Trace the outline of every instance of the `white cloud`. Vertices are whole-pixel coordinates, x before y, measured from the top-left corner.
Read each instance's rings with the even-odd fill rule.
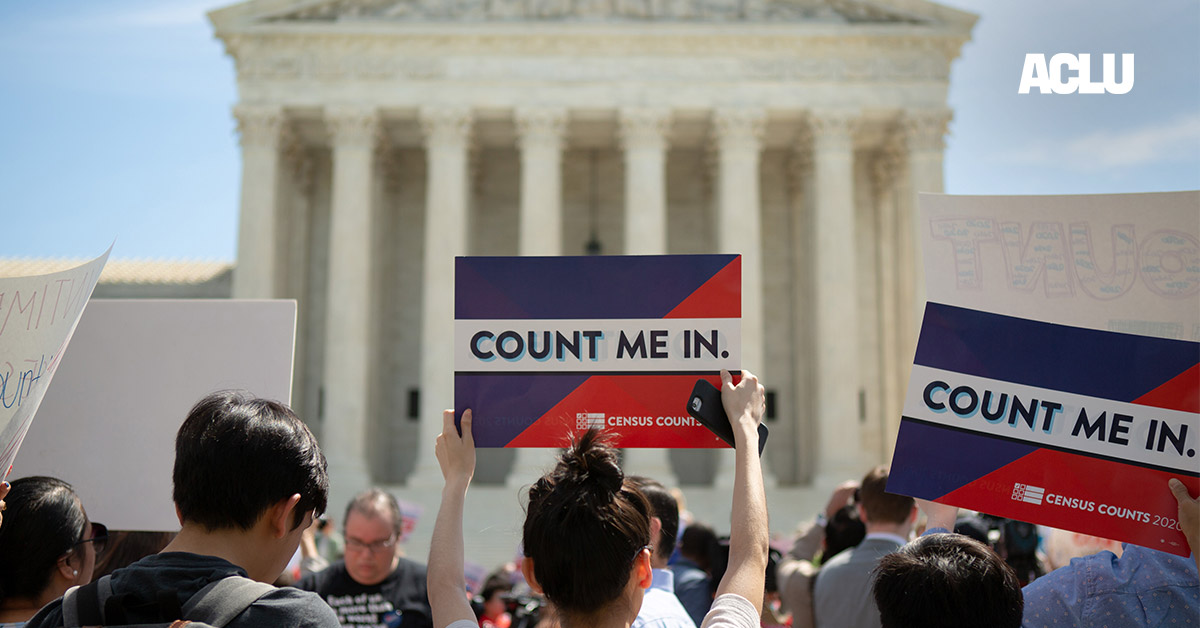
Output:
[[[1138,166],[1184,158],[1196,159],[1200,154],[1200,113],[1191,113],[1167,122],[1160,122],[1129,129],[1103,129],[1073,138],[1058,140],[1037,140],[1021,150],[1006,153],[1004,161],[1037,165],[1053,165],[1079,171],[1095,171]]]

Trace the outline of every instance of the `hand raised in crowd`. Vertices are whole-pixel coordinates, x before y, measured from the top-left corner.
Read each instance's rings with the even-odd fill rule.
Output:
[[[855,491],[859,489],[860,483],[854,480],[848,480],[838,485],[831,494],[829,501],[826,507],[825,513],[827,520],[832,520],[842,508],[848,504]]]
[[[1177,479],[1173,478],[1168,481],[1168,485],[1178,503],[1178,518],[1180,527],[1186,538],[1198,567],[1200,571],[1200,553],[1196,550],[1200,549],[1200,503],[1197,499],[1192,497],[1183,483]]]
[[[757,428],[765,412],[765,389],[751,372],[743,370],[741,379],[737,385],[733,386],[731,374],[726,370],[722,369],[720,374],[722,383],[722,403],[729,419],[735,435],[735,440],[738,435],[757,434]]]
[[[475,469],[476,455],[472,432],[472,411],[468,409],[463,412],[461,420],[461,432],[455,427],[454,410],[444,410],[443,415],[444,427],[436,442],[435,453],[447,486],[464,487],[470,483]]]
[[[915,501],[918,508],[926,517],[926,530],[933,528],[943,528],[953,533],[958,511],[958,507],[951,506],[917,498]]]

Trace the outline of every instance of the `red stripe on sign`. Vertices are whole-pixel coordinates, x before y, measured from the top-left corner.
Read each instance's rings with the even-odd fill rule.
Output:
[[[1131,403],[1148,406],[1191,413],[1200,413],[1200,364],[1197,364],[1152,390],[1135,399]]]
[[[505,447],[566,447],[572,434],[580,434],[597,422],[602,422],[603,431],[612,435],[615,447],[719,448],[728,446],[705,427],[693,421],[686,411],[686,405],[698,375],[630,375],[593,375],[509,442]],[[720,385],[718,376],[704,376],[712,383]]]
[[[667,314],[664,318],[740,318],[741,310],[741,256],[739,255],[702,285]]]
[[[1194,495],[1200,488],[1200,478],[1184,476],[1055,450],[1042,449],[1025,456],[946,495],[935,501],[1014,519],[1131,543],[1183,556],[1190,554],[1186,539],[1178,527],[1178,505],[1168,487],[1168,479],[1178,477]]]

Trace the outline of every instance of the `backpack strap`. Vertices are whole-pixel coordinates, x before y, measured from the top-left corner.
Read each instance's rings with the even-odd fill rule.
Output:
[[[104,625],[104,604],[112,594],[111,581],[111,576],[105,575],[97,581],[87,585],[71,587],[64,595],[61,607],[64,623],[64,627],[69,628],[92,625]]]
[[[273,585],[255,581],[249,578],[235,575],[223,578],[209,584],[194,595],[183,605],[183,617],[192,621],[203,622],[218,628],[223,628],[257,600],[276,589]]]

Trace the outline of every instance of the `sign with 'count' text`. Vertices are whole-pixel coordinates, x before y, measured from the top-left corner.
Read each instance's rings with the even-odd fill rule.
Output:
[[[666,256],[510,257],[460,257],[456,259],[455,334],[455,412],[472,409],[475,444],[484,447],[562,447],[570,434],[596,427],[612,434],[618,447],[722,447],[726,445],[686,413],[686,404],[696,380],[702,377],[719,386],[719,369],[735,370],[740,363],[741,257],[734,255],[680,255]]]
[[[1200,192],[1068,197],[922,197],[924,250],[928,297],[887,490],[1006,517],[1127,542],[1182,555],[1189,553],[1167,479],[1177,477],[1196,495],[1200,481]]]

